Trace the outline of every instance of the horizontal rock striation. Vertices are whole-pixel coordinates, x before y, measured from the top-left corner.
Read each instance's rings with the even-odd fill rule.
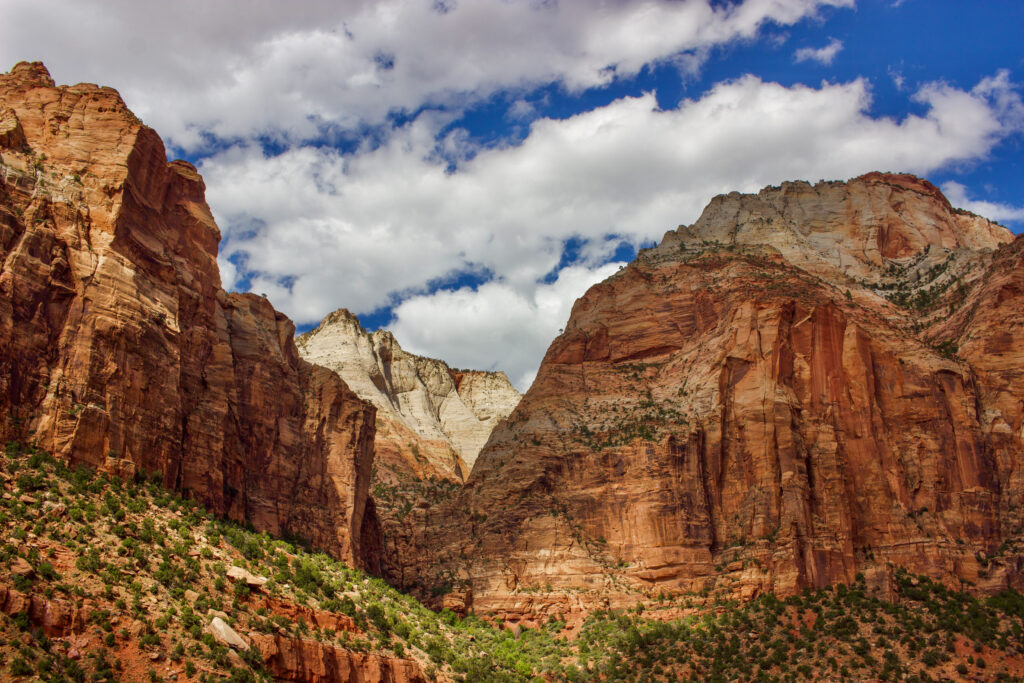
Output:
[[[301,536],[337,556],[364,565],[363,540],[373,545],[375,519],[367,504],[373,454],[374,408],[358,398],[335,374],[300,360],[293,341],[294,325],[259,296],[228,294],[221,287],[216,257],[220,234],[204,198],[204,184],[191,164],[168,161],[161,139],[128,110],[116,91],[87,84],[56,87],[43,65],[22,63],[0,78],[0,404],[4,439],[28,439],[70,461],[122,474],[147,473],[214,510],[272,533]]]
[[[258,634],[251,638],[263,661],[264,666],[276,681],[292,681],[314,683],[425,683],[428,679],[424,677],[418,664],[414,661],[356,652],[336,647],[313,640],[290,637],[277,634],[271,635]]]

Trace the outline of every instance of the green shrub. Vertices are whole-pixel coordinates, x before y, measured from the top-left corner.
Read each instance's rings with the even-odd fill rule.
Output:
[[[33,667],[22,657],[17,657],[12,660],[9,668],[10,672],[13,676],[28,676],[34,673]]]

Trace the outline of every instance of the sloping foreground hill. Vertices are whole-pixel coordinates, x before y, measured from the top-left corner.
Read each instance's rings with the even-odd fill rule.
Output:
[[[600,604],[624,606],[667,592],[713,590],[744,599],[771,592],[784,596],[864,577],[883,590],[897,567],[929,576],[952,588],[991,593],[1021,584],[1021,556],[1012,543],[1021,536],[1024,462],[1024,351],[1018,341],[1024,309],[1024,239],[982,218],[954,209],[933,185],[912,176],[871,174],[848,182],[794,183],[715,198],[695,225],[683,226],[577,301],[564,333],[552,342],[533,385],[508,420],[498,427],[460,494],[409,524],[421,536],[422,548],[399,559],[424,592],[451,590],[476,609],[508,615],[581,612]]]
[[[768,595],[743,604],[695,595],[667,596],[626,611],[598,610],[577,624],[553,619],[542,626],[523,628],[429,611],[413,599],[338,561],[224,521],[141,476],[126,481],[84,468],[69,470],[61,460],[11,442],[0,457],[0,676],[3,680],[89,681],[328,681],[413,683],[417,681],[558,681],[793,680],[837,678],[925,681],[968,677],[1013,681],[1024,675],[1024,599],[1012,591],[983,600],[898,571],[890,595],[883,596],[866,586],[862,576],[825,590],[807,591],[783,601]]]
[[[116,91],[89,84],[56,87],[43,65],[22,63],[0,77],[0,438],[31,441],[68,460],[111,472],[157,472],[165,485],[196,499],[212,510],[275,534],[301,535],[332,554],[369,567],[378,562],[376,521],[368,497],[373,456],[374,408],[356,397],[334,373],[300,360],[293,341],[294,325],[261,297],[226,293],[221,287],[216,257],[220,233],[205,202],[203,181],[186,162],[167,163],[162,140],[129,111]]]

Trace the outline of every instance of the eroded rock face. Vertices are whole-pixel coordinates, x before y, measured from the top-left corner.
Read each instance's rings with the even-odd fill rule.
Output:
[[[665,591],[714,589],[742,597],[852,580],[859,571],[880,582],[890,562],[962,586],[991,591],[1020,582],[1017,559],[999,548],[1019,527],[1021,437],[1021,357],[1011,340],[1021,321],[1021,240],[992,253],[1013,235],[984,219],[954,211],[933,186],[914,177],[873,174],[847,183],[789,184],[750,196],[716,198],[696,225],[682,228],[577,301],[565,332],[550,346],[533,386],[483,451],[464,490],[453,502],[418,519],[419,569],[407,573],[443,591],[471,589],[474,609],[519,617],[580,611],[596,604],[630,605]],[[956,310],[954,332],[937,329]],[[941,342],[960,338],[959,358]]]
[[[360,653],[331,646],[318,641],[278,635],[255,634],[252,639],[262,658],[265,667],[277,681],[299,681],[311,683],[424,683],[426,679],[416,661],[384,657],[379,655]]]
[[[316,329],[299,337],[296,342],[303,359],[336,371],[354,391],[377,408],[377,464],[382,481],[394,483],[402,473],[412,474],[417,479],[443,479],[462,483],[496,424],[513,410],[521,397],[502,372],[487,372],[452,370],[443,361],[418,356],[404,351],[390,332],[379,330],[371,334],[363,328],[356,317],[344,308],[327,316]]]
[[[996,468],[996,475],[1003,488],[1001,518],[1004,535],[1019,534],[1024,524],[1024,465],[1021,461],[1024,438],[1024,329],[1024,237],[1019,237],[995,253],[991,264],[978,279],[978,284],[950,316],[937,318],[926,333],[932,339],[949,344],[959,357],[968,363],[977,379],[977,390],[980,400],[980,429]]]
[[[333,373],[300,360],[293,343],[294,325],[260,297],[224,293],[215,261],[220,234],[205,202],[203,182],[193,167],[182,161],[167,163],[162,140],[131,113],[114,90],[86,84],[56,88],[42,64],[20,64],[0,79],[0,400],[3,439],[26,439],[71,461],[126,474],[143,471],[203,502],[208,508],[275,534],[296,534],[346,560],[364,565],[363,539],[373,540],[374,517],[366,512],[373,453],[374,412]]]
[[[56,599],[48,599],[41,595],[25,594],[9,586],[0,584],[0,612],[11,617],[21,614],[26,614],[34,625],[38,626],[47,637],[64,637],[87,630],[91,614],[87,610],[77,607],[73,603]]]

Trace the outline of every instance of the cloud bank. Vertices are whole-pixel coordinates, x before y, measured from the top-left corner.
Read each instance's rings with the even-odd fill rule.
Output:
[[[275,0],[230,1],[188,0],[160,3],[132,0],[1,0],[5,25],[18,28],[0,33],[0,60],[44,59],[59,83],[112,78],[134,111],[180,149],[200,149],[210,136],[225,139],[272,137],[290,143],[317,138],[329,130],[339,134],[382,123],[391,111],[416,111],[425,106],[460,107],[498,91],[558,83],[573,91],[597,86],[635,74],[646,65],[689,53],[687,63],[700,62],[710,47],[753,37],[768,22],[787,26],[817,13],[821,8],[851,6],[854,0],[747,0],[741,3],[659,0],[640,2],[456,0],[307,0],[298,8]]]

